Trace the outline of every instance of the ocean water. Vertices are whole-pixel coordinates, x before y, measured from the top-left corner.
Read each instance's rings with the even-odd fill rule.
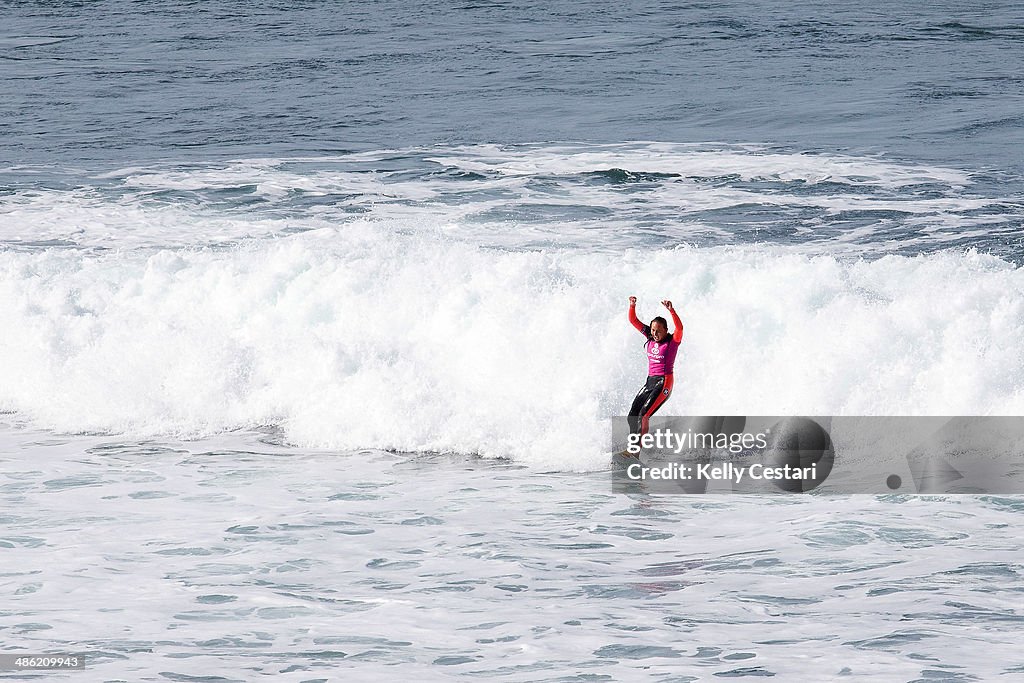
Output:
[[[1021,676],[1019,496],[615,496],[608,472],[609,417],[624,414],[645,373],[643,353],[624,315],[630,294],[648,319],[671,297],[687,326],[668,414],[1024,415],[1024,13],[1017,3],[619,3],[210,2],[19,2],[0,5],[0,578],[2,651],[86,653],[87,671],[16,675],[52,680],[196,681],[317,680],[689,681],[772,676],[778,680],[983,681]]]

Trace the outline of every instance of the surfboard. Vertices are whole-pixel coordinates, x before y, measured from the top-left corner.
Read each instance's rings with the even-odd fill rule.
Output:
[[[628,467],[629,465],[641,462],[639,455],[630,455],[624,449],[616,451],[612,452],[611,457],[612,466],[615,468],[624,469]]]

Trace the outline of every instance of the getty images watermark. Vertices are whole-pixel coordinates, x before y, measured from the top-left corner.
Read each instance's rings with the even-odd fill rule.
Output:
[[[628,418],[613,418],[613,490],[622,493],[843,493],[942,493],[949,494],[1024,493],[1024,417],[838,417],[746,416],[690,417],[666,416],[651,419],[647,434],[631,433]]]
[[[815,481],[817,477],[817,461],[805,467],[795,467],[787,463],[771,467],[758,461],[743,466],[728,460],[717,464],[711,461],[687,463],[670,461],[659,466],[645,466],[637,458],[637,462],[626,462],[627,477],[634,480],[725,480],[739,484],[746,478],[762,480],[800,480]],[[732,433],[696,432],[689,428],[682,432],[660,427],[645,434],[633,433],[627,439],[626,454],[636,456],[645,451],[670,452],[674,456],[713,449],[735,455],[767,449],[770,437],[770,429],[754,434],[747,432]]]

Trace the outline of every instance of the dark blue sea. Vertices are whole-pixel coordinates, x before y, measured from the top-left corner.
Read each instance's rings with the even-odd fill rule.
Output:
[[[648,320],[671,298],[686,327],[667,415],[1024,415],[1024,8],[1019,3],[553,2],[94,2],[0,2],[0,609],[0,653],[85,653],[86,672],[6,673],[41,680],[169,681],[486,680],[517,681],[716,681],[722,678],[959,682],[1020,678],[1021,498],[1014,496],[823,495],[769,496],[613,494],[609,474],[610,417],[624,414],[646,374],[644,352],[626,318],[629,295]]]

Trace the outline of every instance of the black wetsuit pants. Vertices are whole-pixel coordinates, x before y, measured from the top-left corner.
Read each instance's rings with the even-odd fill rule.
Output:
[[[635,397],[629,413],[628,420],[631,434],[638,433],[642,434],[647,433],[649,417],[653,415],[671,395],[673,381],[671,376],[651,375]]]

